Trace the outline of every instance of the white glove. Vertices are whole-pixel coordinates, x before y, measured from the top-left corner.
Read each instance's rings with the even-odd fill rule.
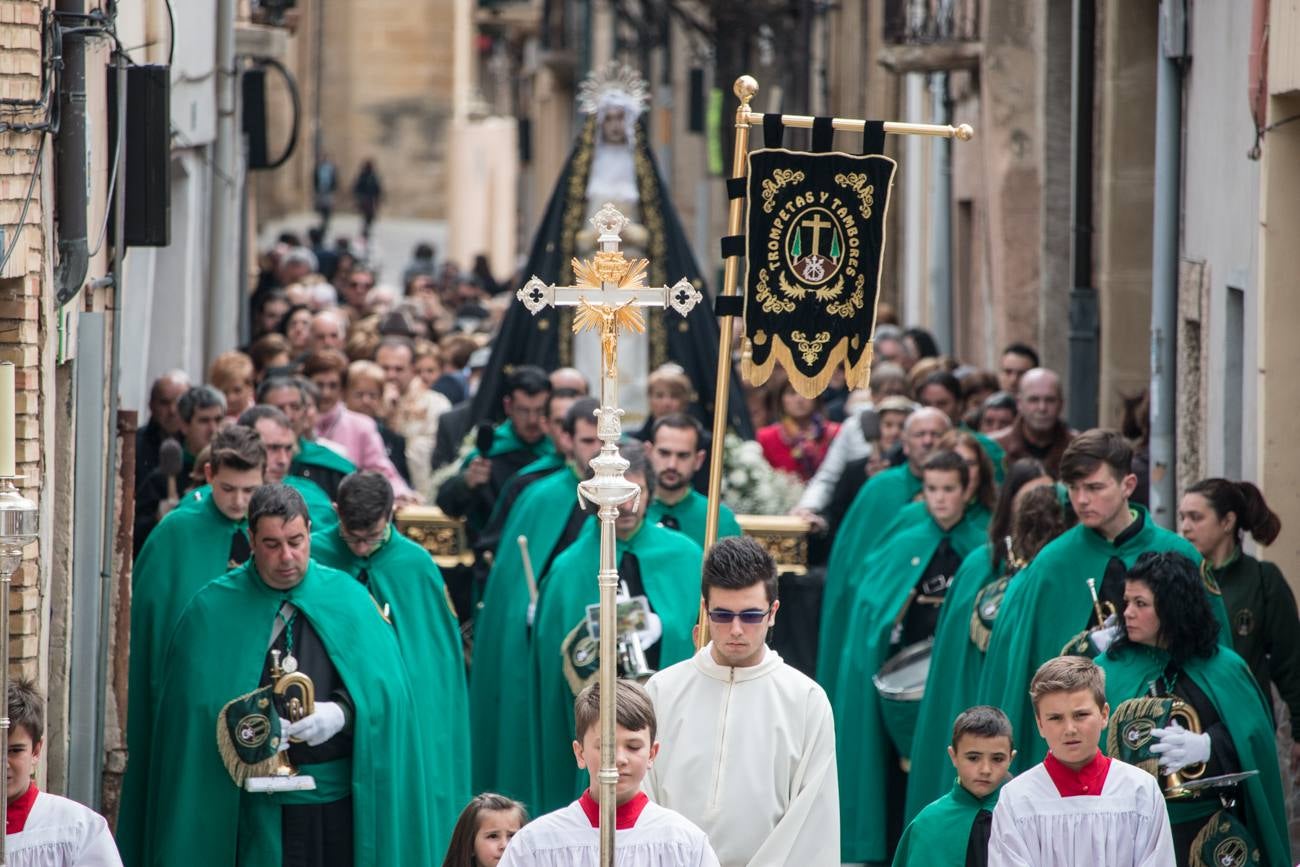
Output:
[[[280,740],[277,748],[277,752],[282,753],[288,750],[291,745],[287,732],[288,729],[291,724],[287,719],[279,716]]]
[[[1089,633],[1089,638],[1099,653],[1105,653],[1119,635],[1119,627],[1115,625],[1110,625],[1093,631]]]
[[[653,646],[662,636],[663,632],[661,618],[656,614],[650,611],[647,621],[646,628],[638,631],[638,635],[643,649]]]
[[[341,705],[333,702],[320,702],[315,704],[315,709],[313,713],[295,722],[288,723],[287,727],[282,728],[282,734],[286,742],[291,737],[305,742],[310,746],[314,747],[324,743],[342,730],[346,721],[346,715]]]
[[[1194,733],[1182,728],[1175,719],[1168,727],[1153,729],[1151,734],[1161,741],[1150,748],[1151,753],[1160,756],[1159,762],[1161,770],[1167,773],[1178,771],[1188,766],[1208,761],[1211,755],[1211,736],[1207,733]]]

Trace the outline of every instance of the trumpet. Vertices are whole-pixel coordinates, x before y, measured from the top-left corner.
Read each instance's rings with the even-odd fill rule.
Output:
[[[1195,793],[1183,790],[1183,784],[1188,781],[1200,778],[1206,772],[1206,764],[1202,762],[1165,774],[1164,791],[1166,800],[1176,800],[1194,796]],[[1174,698],[1169,713],[1169,721],[1181,720],[1184,728],[1193,733],[1202,733],[1201,719],[1194,707],[1180,699]]]
[[[272,662],[270,673],[273,680],[272,690],[277,708],[289,722],[295,722],[314,713],[314,684],[310,677],[301,671],[285,672],[281,666],[281,651],[271,650]],[[280,763],[274,772],[276,776],[285,777],[296,776],[296,771],[288,760],[285,753],[279,753]],[[297,738],[290,738],[291,742],[302,742]]]
[[[1096,587],[1096,581],[1092,578],[1085,579],[1093,601],[1094,614],[1097,620],[1098,627],[1103,626],[1107,618],[1111,616],[1115,616],[1117,612],[1115,605],[1109,601],[1102,602],[1099,597]]]
[[[620,678],[634,681],[643,684],[656,672],[649,667],[645,652],[642,646],[639,634],[635,631],[620,633],[617,640],[617,660]]]

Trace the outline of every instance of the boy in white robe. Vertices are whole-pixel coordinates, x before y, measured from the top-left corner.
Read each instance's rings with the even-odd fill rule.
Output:
[[[1106,867],[1169,867],[1176,862],[1165,799],[1154,776],[1102,754],[1097,745],[1110,715],[1104,692],[1104,672],[1085,657],[1061,656],[1044,663],[1035,674],[1029,689],[1040,734],[1047,742],[1049,751],[1045,760],[1005,785],[994,810],[988,862],[991,867],[1070,867],[1102,864]]]
[[[703,831],[673,811],[650,802],[640,785],[659,752],[654,708],[643,687],[628,681],[618,681],[616,698],[617,734],[616,754],[618,770],[615,847],[617,867],[718,867],[718,861]],[[527,824],[512,838],[498,867],[597,867],[600,862],[599,827],[599,783],[600,751],[599,682],[584,688],[575,701],[576,740],[572,744],[577,764],[589,772],[590,786],[576,802]]]
[[[59,796],[40,792],[32,779],[33,771],[43,749],[44,701],[29,680],[20,680],[9,684],[8,697],[9,734],[8,753],[6,860],[7,867],[122,867],[122,863],[104,818],[83,805]]]
[[[705,831],[723,867],[840,867],[840,833],[834,721],[827,695],[817,683],[785,663],[765,642],[779,607],[776,562],[752,537],[719,539],[704,558],[702,591],[709,618],[710,643],[690,658],[655,674],[646,685],[660,721],[660,736],[667,747],[646,777],[646,791],[654,802],[681,813]]]

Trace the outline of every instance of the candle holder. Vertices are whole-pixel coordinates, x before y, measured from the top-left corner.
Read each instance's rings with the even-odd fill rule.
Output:
[[[38,538],[38,513],[36,504],[22,495],[13,483],[20,476],[0,476],[0,646],[3,650],[3,664],[0,668],[0,693],[3,697],[3,709],[0,713],[0,755],[8,755],[10,720],[8,716],[9,661],[9,603],[12,578],[22,562],[24,548]],[[0,787],[0,815],[4,815],[8,805],[7,787]],[[0,867],[8,863],[4,837],[0,835]]]

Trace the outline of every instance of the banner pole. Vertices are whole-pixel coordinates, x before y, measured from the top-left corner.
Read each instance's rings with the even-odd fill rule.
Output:
[[[729,399],[734,316],[723,316],[719,324],[720,331],[717,369],[716,374],[704,545],[706,553],[717,540],[723,464],[724,443],[729,415]],[[750,125],[748,121],[750,102],[759,89],[757,79],[744,74],[735,81],[733,90],[740,101],[736,114],[732,178],[745,175]],[[727,297],[736,295],[741,257],[733,256],[725,260],[722,296]],[[745,213],[745,199],[733,197],[729,204],[728,235],[741,235]],[[696,637],[696,648],[702,648],[708,641],[707,623],[702,601]]]

